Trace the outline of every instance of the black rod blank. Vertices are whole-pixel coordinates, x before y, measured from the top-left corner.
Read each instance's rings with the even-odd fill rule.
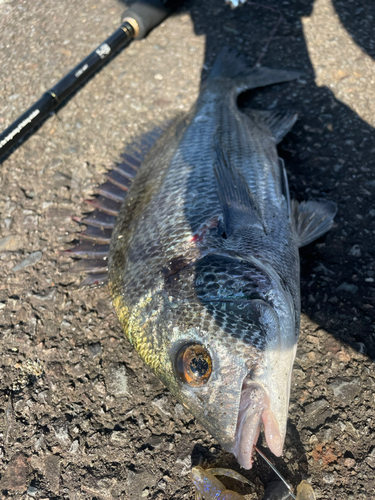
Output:
[[[138,0],[131,8],[124,12],[121,26],[72,70],[47,92],[0,135],[0,157],[10,150],[13,146],[58,106],[96,71],[104,65],[110,56],[122,49],[134,38],[143,38],[156,26],[166,18],[171,11],[162,0]]]
[[[110,55],[124,47],[127,42],[133,38],[134,31],[131,25],[126,21],[112,35],[55,85],[43,95],[43,96],[0,135],[0,157],[5,153],[30,130],[33,128],[52,111],[69,95],[105,63]]]

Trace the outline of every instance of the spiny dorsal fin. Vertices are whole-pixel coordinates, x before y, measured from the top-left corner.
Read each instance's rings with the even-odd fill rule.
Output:
[[[247,109],[241,110],[250,118],[256,122],[261,125],[265,125],[271,132],[277,145],[283,139],[292,128],[298,117],[297,113],[289,110],[285,111],[266,111]]]
[[[292,200],[292,206],[293,222],[297,237],[299,247],[305,246],[321,236],[329,230],[330,230],[333,224],[333,220],[337,212],[337,205],[333,202],[327,200],[315,201],[304,201],[300,203],[296,200]]]
[[[121,162],[117,163],[107,175],[107,181],[96,188],[97,197],[92,200],[87,200],[96,209],[84,218],[73,218],[78,222],[87,226],[85,230],[76,234],[81,243],[67,251],[68,255],[79,259],[71,269],[72,273],[84,272],[88,274],[80,286],[105,283],[107,279],[109,245],[116,219],[122,204],[143,161],[155,143],[170,125],[170,120],[135,139],[127,145],[124,152],[121,156]]]
[[[244,177],[230,162],[225,148],[221,142],[218,134],[216,134],[214,140],[214,171],[217,183],[217,191],[223,214],[225,230],[227,237],[231,236],[236,228],[252,224],[260,224],[257,205],[252,193]]]

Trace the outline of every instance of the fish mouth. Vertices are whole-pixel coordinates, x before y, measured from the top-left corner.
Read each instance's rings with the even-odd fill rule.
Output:
[[[273,454],[280,457],[282,453],[284,439],[282,438],[278,422],[274,414],[270,408],[270,403],[268,395],[262,386],[246,377],[243,383],[235,438],[235,445],[231,451],[236,457],[240,465],[246,469],[252,468],[252,454],[260,433],[262,423],[263,423],[266,440],[268,446]]]

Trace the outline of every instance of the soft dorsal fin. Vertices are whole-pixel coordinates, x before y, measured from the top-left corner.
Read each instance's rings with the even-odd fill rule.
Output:
[[[236,228],[252,224],[260,224],[257,204],[251,191],[244,177],[229,161],[228,155],[219,138],[217,133],[214,140],[214,171],[217,183],[217,191],[224,218],[225,231],[227,236],[231,236]]]
[[[266,111],[247,109],[241,110],[250,118],[259,124],[266,126],[271,132],[277,145],[283,139],[292,128],[298,117],[297,113],[289,110],[285,111]]]
[[[297,237],[299,247],[305,246],[321,236],[332,228],[334,218],[337,212],[337,205],[333,202],[325,200],[317,201],[304,201],[300,203],[296,200],[292,200],[292,206],[293,222]]]

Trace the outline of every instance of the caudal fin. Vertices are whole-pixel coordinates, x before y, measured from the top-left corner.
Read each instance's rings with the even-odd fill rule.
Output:
[[[278,110],[265,111],[248,109],[248,108],[241,111],[259,124],[265,125],[271,132],[277,145],[283,139],[292,128],[297,120],[298,116],[296,112],[291,110],[282,111]]]
[[[221,49],[216,58],[214,64],[208,77],[208,79],[221,78],[231,78],[233,79],[247,76],[251,70],[250,66],[245,57],[236,50],[229,47],[225,47]]]
[[[234,49],[228,47],[224,47],[217,56],[212,69],[208,77],[208,82],[218,78],[227,78],[232,80],[236,80],[237,85],[241,91],[275,84],[289,81],[297,79],[302,76],[302,72],[294,70],[281,70],[264,67],[251,68],[245,58]]]

